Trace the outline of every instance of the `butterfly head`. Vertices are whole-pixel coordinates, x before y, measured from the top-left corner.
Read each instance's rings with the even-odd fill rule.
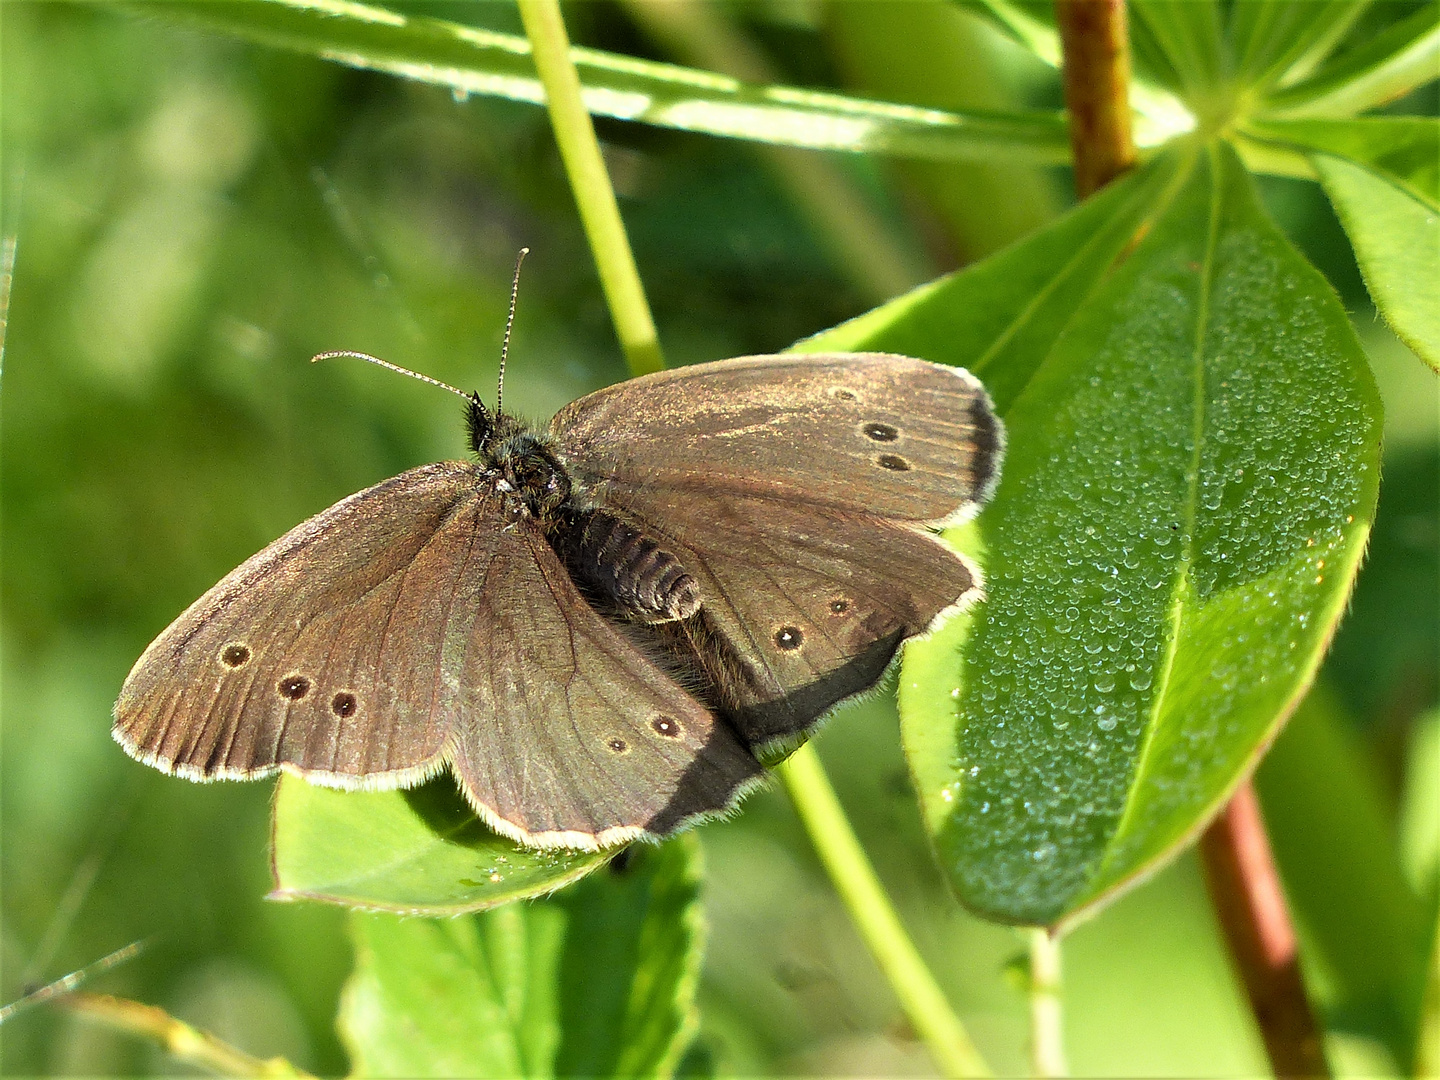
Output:
[[[573,494],[570,479],[548,439],[531,431],[523,421],[502,412],[488,410],[476,395],[470,395],[467,411],[467,426],[471,448],[478,455],[484,474],[493,478],[496,488],[514,512],[525,513],[547,526],[557,521]]]
[[[491,445],[496,428],[495,418],[484,405],[477,392],[472,392],[467,401],[466,416],[466,429],[471,450],[484,458]]]

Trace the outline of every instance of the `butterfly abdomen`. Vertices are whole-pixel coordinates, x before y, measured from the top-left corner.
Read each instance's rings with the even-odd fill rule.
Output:
[[[626,614],[651,623],[690,618],[701,607],[698,585],[679,560],[637,525],[605,510],[591,510],[579,515],[567,538],[568,562],[585,583]]]

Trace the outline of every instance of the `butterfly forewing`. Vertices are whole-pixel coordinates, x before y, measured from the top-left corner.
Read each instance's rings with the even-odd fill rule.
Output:
[[[894,354],[756,355],[654,374],[602,389],[563,408],[550,423],[568,462],[595,479],[667,486],[703,481],[714,489],[760,494],[794,503],[861,511],[896,520],[934,522],[965,516],[987,497],[998,475],[1004,433],[979,382],[963,370]]]
[[[348,498],[292,531],[236,569],[187,610],[148,647],[126,680],[116,705],[115,736],[136,758],[193,778],[247,778],[284,765],[345,787],[406,782],[438,769],[449,729],[447,689],[440,678],[446,635],[445,619],[454,609],[445,587],[463,580],[467,560],[477,558],[473,506],[478,501],[469,465],[444,463],[415,469]]]

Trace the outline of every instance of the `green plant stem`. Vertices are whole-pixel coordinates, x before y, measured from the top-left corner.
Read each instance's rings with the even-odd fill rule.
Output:
[[[1069,1074],[1064,1050],[1062,1024],[1062,995],[1061,954],[1058,938],[1045,928],[1033,928],[1028,931],[1030,959],[1030,994],[1032,1074],[1036,1077],[1063,1077]]]
[[[778,769],[836,888],[911,1022],[947,1077],[977,1077],[991,1074],[898,919],[855,836],[812,748],[806,745]],[[518,0],[544,86],[553,124],[597,264],[601,266],[606,298],[617,326],[634,374],[661,368],[663,363],[638,274],[589,117],[584,109],[557,0]],[[623,256],[614,258],[607,248],[623,248]]]
[[[580,81],[570,55],[570,44],[557,0],[519,0],[519,8],[531,45],[533,58],[544,89],[553,130],[599,273],[602,287],[631,373],[635,376],[660,370],[665,366],[657,333],[590,116],[582,100]]]
[[[1433,931],[1424,989],[1421,996],[1421,1009],[1414,1064],[1411,1075],[1418,1077],[1440,1077],[1440,925],[1436,925]]]
[[[900,1001],[905,1014],[942,1071],[947,1077],[980,1077],[992,1074],[904,929],[855,835],[812,745],[806,743],[777,768],[825,868],[873,956]]]
[[[257,1058],[177,1019],[158,1007],[108,995],[80,992],[63,999],[69,1010],[111,1028],[154,1041],[175,1057],[187,1063],[220,1075],[238,1077],[307,1077],[311,1076],[282,1057],[263,1059]]]

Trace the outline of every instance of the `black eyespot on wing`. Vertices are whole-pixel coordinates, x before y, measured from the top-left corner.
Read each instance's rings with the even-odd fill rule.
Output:
[[[311,686],[311,681],[303,675],[290,675],[280,680],[277,689],[280,695],[288,699],[297,701],[305,697]]]
[[[794,626],[783,626],[774,633],[774,641],[777,647],[785,651],[792,651],[799,648],[803,642],[804,636],[801,630]]]
[[[354,714],[358,708],[358,702],[356,697],[353,693],[341,692],[332,697],[331,708],[335,715],[342,718],[346,718]]]
[[[899,437],[899,430],[892,425],[876,422],[870,422],[862,426],[862,432],[871,439],[878,442],[893,442]]]
[[[609,739],[607,744],[610,750],[618,754],[622,754],[628,751],[628,745],[623,739],[616,737]]]
[[[891,454],[881,454],[876,459],[876,463],[883,468],[893,471],[908,471],[911,467],[908,461],[899,455]]]
[[[658,734],[668,738],[678,738],[681,733],[681,726],[678,721],[671,717],[664,715],[658,715],[651,720],[651,728]]]
[[[251,657],[251,650],[245,645],[241,643],[230,643],[222,650],[221,659],[226,666],[233,668],[239,668],[248,662]]]
[[[850,604],[847,599],[842,597],[831,600],[830,607],[830,611],[835,615],[843,614],[848,611]]]

